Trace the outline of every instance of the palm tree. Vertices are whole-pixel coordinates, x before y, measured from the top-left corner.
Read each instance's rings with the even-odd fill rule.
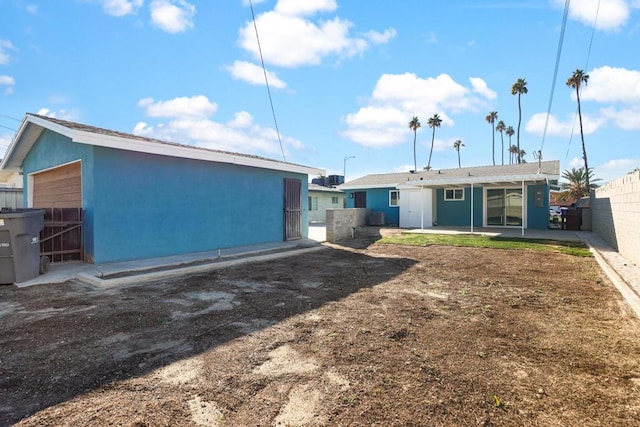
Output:
[[[504,165],[504,141],[503,136],[504,136],[503,132],[507,129],[505,124],[501,119],[497,124],[495,130],[496,132],[500,132],[501,136],[501,154],[502,152],[501,161],[502,165]]]
[[[584,170],[589,170],[586,149],[584,139],[583,129],[583,125],[581,113],[580,92],[580,88],[583,82],[586,87],[590,75],[584,73],[582,69],[577,69],[567,80],[566,85],[576,90],[579,120],[583,154],[584,166]],[[590,190],[589,179],[589,173],[585,174],[586,178],[586,186],[587,190]]]
[[[598,187],[597,182],[602,181],[598,178],[593,178],[593,169],[590,169],[588,174],[586,173],[584,168],[573,168],[570,170],[565,170],[562,175],[562,178],[568,182],[561,182],[561,189],[560,200],[567,200],[569,199],[576,200],[589,195],[591,189],[594,189]]]
[[[527,163],[526,160],[524,160],[525,155],[526,157],[526,152],[524,149],[520,149],[517,154],[518,154],[518,159],[519,163]]]
[[[453,145],[453,147],[457,152],[459,168],[461,168],[460,157],[460,148],[466,145],[460,140],[456,140]]]
[[[508,151],[510,152],[510,165],[512,162],[512,157],[513,157],[511,149],[512,145],[511,140],[515,132],[512,126],[508,126],[505,132],[508,135],[509,139],[509,147]]]
[[[421,127],[421,124],[417,116],[414,116],[408,125],[410,129],[414,132],[413,148],[414,164],[414,171],[417,171],[416,148],[416,145],[417,129]]]
[[[434,114],[433,116],[428,119],[428,126],[433,129],[432,134],[432,138],[428,164],[425,169],[430,171],[431,167],[430,164],[432,156],[432,153],[434,145],[435,133],[435,129],[440,127],[441,125],[442,120],[439,116],[438,114]]]
[[[510,156],[510,161],[511,159],[513,164],[514,163],[516,162],[517,155],[519,152],[519,151],[516,145],[511,145],[509,148]]]
[[[522,115],[521,104],[521,95],[528,92],[527,86],[526,88],[527,83],[524,79],[520,78],[512,85],[512,89],[511,91],[512,95],[518,95],[518,104],[519,116],[517,130],[517,143],[518,153],[520,150],[520,131]],[[520,157],[518,157],[518,163],[522,163]]]
[[[492,150],[493,164],[495,167],[495,121],[496,121],[498,117],[498,113],[495,111],[491,111],[485,118],[486,121],[492,125]]]

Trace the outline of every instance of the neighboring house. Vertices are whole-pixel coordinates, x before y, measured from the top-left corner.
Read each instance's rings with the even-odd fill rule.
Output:
[[[86,259],[94,263],[150,258],[306,238],[308,233],[307,191],[308,176],[323,174],[324,170],[259,157],[176,144],[27,113],[0,167],[0,171],[22,172],[24,181],[24,206],[29,207],[59,207],[82,208],[84,212],[83,239]]]
[[[549,186],[557,183],[559,176],[559,160],[546,162],[509,165],[421,171],[417,173],[397,173],[368,175],[346,183],[339,187],[346,195],[347,207],[361,207],[384,213],[386,225],[398,225],[403,228],[426,228],[434,225],[470,227],[515,227],[539,229],[547,229],[549,219]]]
[[[336,188],[328,187],[310,183],[308,188],[309,196],[308,198],[309,222],[326,222],[326,210],[329,209],[343,208],[345,205],[345,196],[343,192]]]
[[[23,204],[22,176],[18,173],[5,171],[0,170],[0,209],[5,208],[21,208]],[[3,161],[0,158],[0,163]]]

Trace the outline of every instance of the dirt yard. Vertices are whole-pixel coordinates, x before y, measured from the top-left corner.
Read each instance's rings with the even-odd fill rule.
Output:
[[[347,247],[332,247],[319,252],[156,283],[100,291],[72,283],[21,289],[11,286],[0,287],[0,425],[41,426],[56,425],[207,426],[640,426],[640,324],[592,259],[538,252],[444,247],[412,247],[381,244],[360,240]]]

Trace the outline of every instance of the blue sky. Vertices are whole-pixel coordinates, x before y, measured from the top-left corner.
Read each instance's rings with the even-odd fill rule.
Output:
[[[624,175],[640,165],[640,0],[575,0],[571,1],[547,129],[543,138],[566,0],[454,0],[442,2],[376,0],[371,2],[331,0],[253,0],[253,7],[282,145],[287,161],[326,169],[329,174],[342,174],[347,155],[347,180],[369,174],[413,170],[413,133],[407,125],[414,115],[423,123],[417,134],[417,168],[427,165],[432,133],[426,122],[435,112],[444,120],[436,132],[431,166],[436,169],[457,167],[456,139],[465,143],[460,152],[462,167],[492,164],[492,128],[485,118],[490,111],[498,111],[498,118],[516,130],[518,123],[517,97],[510,93],[516,79],[525,78],[529,92],[522,96],[521,148],[527,152],[526,161],[534,162],[533,152],[542,149],[544,160],[560,160],[562,170],[583,165],[575,93],[565,82],[577,68],[591,76],[581,95],[587,154],[596,176],[606,181]],[[207,1],[185,0],[0,0],[0,154],[7,148],[25,113],[37,113],[92,125],[182,143],[283,159],[265,84],[248,0]],[[496,164],[502,164],[500,133],[495,134]]]

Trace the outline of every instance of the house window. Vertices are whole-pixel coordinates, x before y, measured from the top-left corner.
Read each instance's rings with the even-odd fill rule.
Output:
[[[400,194],[398,190],[390,190],[389,193],[389,206],[393,207],[398,206],[399,206]]]
[[[310,197],[308,198],[309,204],[309,211],[317,211],[318,209],[318,197]]]
[[[463,201],[464,199],[464,189],[460,188],[454,188],[452,189],[445,189],[444,192],[444,200],[447,201]]]
[[[339,198],[337,197],[332,197],[332,204],[338,204],[339,202]]]

